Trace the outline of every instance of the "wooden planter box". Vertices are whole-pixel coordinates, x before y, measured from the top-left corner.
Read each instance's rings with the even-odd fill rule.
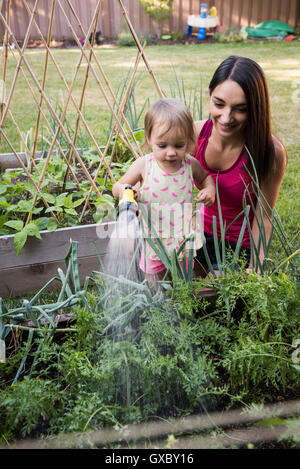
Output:
[[[22,166],[20,162],[14,153],[0,153],[0,171],[4,171],[7,169],[21,168]],[[47,151],[42,152],[38,150],[35,154],[35,161],[38,162],[43,158],[47,158],[46,157],[48,153]],[[25,152],[17,152],[18,156],[25,166],[27,166],[27,160]],[[77,148],[78,153],[81,155],[85,149],[81,148]],[[52,154],[56,156],[57,152],[55,149]],[[99,147],[103,151],[106,147]]]
[[[64,260],[70,247],[70,240],[79,241],[78,250],[78,263],[81,282],[84,282],[86,276],[90,275],[93,270],[100,270],[100,265],[97,253],[97,248],[102,257],[106,252],[109,239],[116,222],[109,222],[107,223],[79,226],[68,228],[61,228],[53,232],[41,231],[42,240],[30,236],[18,256],[16,256],[14,246],[13,235],[0,236],[0,297],[5,298],[22,295],[39,291],[49,280],[57,275],[57,270],[60,266],[65,272],[65,264]],[[52,282],[52,288],[55,288],[56,282]],[[60,285],[57,281],[56,288]]]

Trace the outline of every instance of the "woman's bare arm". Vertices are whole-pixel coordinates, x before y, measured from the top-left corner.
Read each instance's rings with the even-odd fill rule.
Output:
[[[256,214],[258,221],[255,216],[254,218],[252,229],[252,233],[255,244],[257,247],[260,234],[259,227],[263,222],[266,236],[266,242],[268,242],[271,234],[271,228],[272,210],[275,207],[279,192],[281,183],[286,169],[287,158],[285,149],[281,142],[275,137],[273,138],[275,149],[275,164],[269,176],[260,184],[260,190],[263,196],[261,199],[262,205],[262,213],[257,203]],[[262,265],[262,263],[264,258],[263,245],[260,248],[259,258]],[[251,269],[253,265],[253,260],[251,259],[249,267]]]

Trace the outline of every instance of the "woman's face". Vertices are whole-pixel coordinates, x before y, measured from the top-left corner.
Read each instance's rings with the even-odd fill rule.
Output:
[[[240,135],[244,133],[248,115],[247,102],[245,94],[239,84],[232,80],[228,79],[216,87],[212,92],[210,98],[210,112],[213,122],[215,128],[220,135],[224,137],[230,137]]]

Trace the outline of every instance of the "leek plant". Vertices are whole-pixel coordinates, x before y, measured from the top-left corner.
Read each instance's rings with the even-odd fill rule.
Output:
[[[47,282],[30,300],[24,299],[21,307],[9,309],[5,306],[2,298],[0,298],[0,339],[2,354],[0,358],[0,362],[5,362],[5,341],[14,329],[29,331],[28,332],[27,348],[13,381],[15,383],[24,369],[34,335],[46,330],[47,327],[47,333],[44,340],[48,339],[58,332],[62,332],[57,326],[55,320],[60,311],[77,305],[82,304],[89,308],[86,298],[87,288],[90,278],[86,278],[83,287],[81,287],[78,266],[78,242],[72,241],[69,251],[65,257],[66,269],[65,274],[59,267],[58,272],[58,277],[54,277]],[[40,299],[43,303],[43,298],[47,290],[53,282],[59,280],[61,285],[56,302],[52,303],[40,304]],[[33,371],[35,359],[31,367]],[[24,325],[27,321],[31,325]],[[67,330],[72,331],[72,327]],[[66,333],[66,328],[62,330]]]
[[[202,81],[202,77],[201,72],[199,78],[199,82],[195,84],[194,88],[190,90],[189,94],[187,93],[183,78],[180,80],[173,65],[173,70],[174,78],[169,84],[169,93],[164,93],[168,96],[173,98],[177,98],[183,101],[190,111],[194,120],[202,120],[203,111],[202,98],[203,88]]]
[[[289,266],[295,279],[299,279],[299,268],[293,259],[300,254],[300,249],[295,249],[287,238],[276,210],[271,208],[260,189],[257,176],[252,158],[247,147],[246,148],[253,166],[252,182],[256,196],[257,210],[250,197],[251,206],[246,204],[246,195],[249,194],[249,188],[245,188],[243,200],[243,209],[231,223],[227,226],[223,219],[218,184],[218,179],[216,182],[216,196],[218,207],[218,214],[220,229],[220,237],[218,237],[217,230],[217,219],[215,215],[213,218],[213,236],[219,275],[224,276],[228,273],[228,269],[237,268],[243,268],[243,262],[238,260],[246,227],[250,235],[250,244],[252,263],[252,270],[257,273],[264,274],[272,276],[276,274],[283,268]],[[187,265],[184,261],[183,266],[180,265],[179,256],[186,243],[190,242],[193,247],[193,232],[191,231],[178,251],[173,252],[171,258],[168,257],[167,253],[151,223],[150,216],[143,204],[140,204],[142,215],[152,236],[145,239],[164,264],[167,270],[166,275],[171,275],[172,280],[180,279],[186,282],[192,281],[193,277],[193,249],[190,249],[190,253]],[[234,252],[230,252],[226,247],[226,235],[230,227],[239,217],[243,217],[243,221]],[[277,235],[283,248],[286,257],[277,264],[269,258],[269,253],[272,240],[275,233]],[[253,237],[251,227],[249,215],[251,208],[258,226],[259,236],[256,244]],[[212,266],[207,250],[205,242],[204,242],[203,249],[209,272],[214,279],[218,279],[216,273]],[[267,217],[271,225],[271,232],[268,240],[263,217]],[[262,246],[264,262],[261,262],[259,254]],[[201,231],[203,234],[203,227],[200,226]],[[155,245],[153,241],[154,237],[156,241]]]

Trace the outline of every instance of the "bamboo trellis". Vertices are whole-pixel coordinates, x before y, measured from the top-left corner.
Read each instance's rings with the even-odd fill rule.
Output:
[[[5,30],[3,41],[0,75],[1,79],[0,100],[0,143],[5,143],[19,163],[28,179],[33,184],[35,191],[32,201],[32,211],[40,198],[47,209],[49,205],[43,196],[42,187],[50,161],[57,148],[66,165],[63,188],[64,189],[71,174],[80,191],[81,185],[74,170],[73,160],[77,162],[90,186],[81,214],[78,221],[82,221],[93,191],[101,198],[103,189],[98,187],[97,178],[101,170],[105,169],[105,181],[109,178],[115,183],[114,175],[111,168],[116,150],[116,143],[119,138],[136,159],[143,153],[133,131],[126,117],[126,108],[140,62],[142,60],[160,98],[164,95],[146,57],[144,47],[140,42],[134,30],[122,0],[118,0],[120,10],[136,44],[137,54],[123,97],[120,103],[112,88],[109,80],[95,51],[95,35],[103,0],[97,0],[88,31],[84,30],[82,23],[72,5],[71,0],[64,0],[64,6],[61,0],[51,0],[51,6],[47,37],[44,37],[36,19],[39,8],[39,0],[34,0],[33,7],[28,0],[21,0],[27,12],[29,20],[25,37],[21,47],[10,25],[12,10],[11,0],[0,0],[0,20]],[[98,142],[83,114],[84,102],[90,76],[94,79],[103,97],[112,118],[112,126],[107,142]],[[78,47],[79,54],[70,85],[69,85],[51,47],[51,41],[53,26],[57,12],[63,17]],[[30,96],[31,102],[35,104],[37,111],[32,148],[29,148],[17,120],[12,112],[11,105],[19,79],[25,80]],[[97,169],[92,176],[80,154],[77,144],[80,125],[82,124],[99,157]],[[45,54],[41,80],[39,79],[29,63],[26,53],[33,28],[40,38]],[[47,91],[47,77],[50,63],[54,68],[61,82],[62,89],[65,96],[60,115],[56,110]],[[41,120],[51,134],[47,141],[49,146],[44,162],[43,169],[39,171],[36,161]],[[29,164],[24,163],[17,149],[8,136],[6,130],[6,124],[9,119],[29,158]],[[64,123],[71,104],[75,110],[76,120],[71,138]],[[75,87],[81,65],[87,65],[81,89],[79,103],[75,99]],[[12,80],[8,84],[7,73],[8,61],[12,56],[16,65]],[[63,135],[68,147],[68,152],[59,141],[59,135]],[[69,17],[74,20],[83,40],[78,37]],[[52,128],[50,120],[55,123],[56,129]],[[26,223],[32,221],[29,213]],[[57,220],[56,214],[51,212],[52,216]],[[6,97],[5,90],[10,87]],[[33,171],[38,178],[33,178]],[[46,116],[48,111],[50,119]]]

